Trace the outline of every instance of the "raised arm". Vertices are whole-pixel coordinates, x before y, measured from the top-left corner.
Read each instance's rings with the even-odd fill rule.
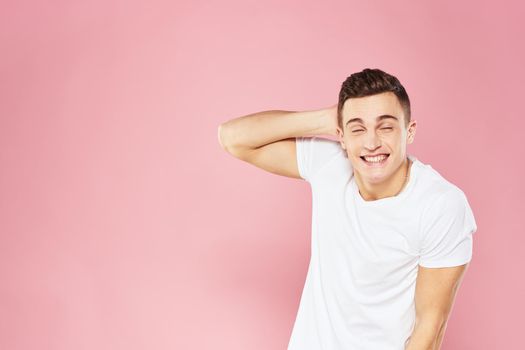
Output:
[[[295,138],[300,136],[327,135],[336,135],[337,121],[337,104],[327,108],[308,111],[292,111],[274,110],[264,111],[247,115],[230,120],[220,125],[218,129],[218,138],[222,148],[235,157],[272,173],[293,178],[300,178],[297,164]]]

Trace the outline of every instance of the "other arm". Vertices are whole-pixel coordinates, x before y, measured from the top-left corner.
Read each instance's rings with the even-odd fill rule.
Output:
[[[460,266],[441,268],[426,268],[420,265],[418,272],[415,295],[416,321],[413,332],[406,346],[405,350],[439,350],[441,346],[442,341],[446,328],[448,318],[452,309],[456,294],[468,265],[468,263]]]

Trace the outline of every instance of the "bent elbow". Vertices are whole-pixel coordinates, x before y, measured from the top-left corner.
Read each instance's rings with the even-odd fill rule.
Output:
[[[224,133],[223,128],[224,130],[223,124],[220,124],[218,127],[218,132],[217,137],[218,135],[218,141],[222,149],[226,150],[227,152],[227,148],[224,139]]]

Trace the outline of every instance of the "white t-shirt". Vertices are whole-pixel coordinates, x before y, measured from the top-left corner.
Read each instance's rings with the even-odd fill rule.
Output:
[[[312,220],[311,257],[297,315],[287,350],[403,350],[415,324],[415,309],[414,298],[418,264],[427,267],[449,267],[465,264],[472,259],[472,235],[478,228],[465,194],[457,187],[445,179],[429,165],[421,162],[411,154],[407,155],[412,161],[409,180],[404,189],[396,196],[365,202],[358,190],[350,161],[337,141],[314,136],[296,138],[298,167],[301,177],[310,183],[312,192]]]

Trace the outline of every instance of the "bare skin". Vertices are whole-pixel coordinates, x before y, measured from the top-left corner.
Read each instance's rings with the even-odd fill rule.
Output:
[[[396,96],[390,92],[345,100],[342,111],[342,126],[336,126],[341,145],[346,152],[349,160],[353,165],[355,179],[362,197],[368,201],[394,196],[398,194],[406,185],[411,163],[407,156],[407,145],[413,142],[416,130],[416,120],[408,121]],[[371,165],[362,159],[363,155],[388,154],[386,161],[380,165]]]
[[[308,111],[294,111],[272,110],[255,113],[232,119],[220,125],[218,129],[218,139],[222,148],[235,157],[274,174],[301,179],[297,165],[295,137],[301,136],[324,135],[336,135],[336,124],[333,107],[320,109]]]
[[[346,101],[343,110],[343,127],[338,124],[337,111],[338,103],[325,108],[308,111],[292,111],[272,110],[255,113],[232,119],[220,125],[218,131],[219,142],[223,148],[236,157],[275,174],[296,178],[301,178],[297,169],[295,137],[301,136],[324,135],[338,136],[341,147],[345,150],[354,170],[355,179],[362,197],[366,200],[374,200],[397,195],[406,184],[406,178],[409,173],[410,163],[406,156],[406,143],[412,143],[415,133],[416,122],[412,121],[405,127],[403,112],[397,98],[391,93],[383,93],[361,98],[353,98]],[[385,166],[372,168],[365,166],[359,156],[365,154],[374,154],[378,152],[386,152],[390,154]],[[376,116],[386,114],[396,116],[397,121],[387,120],[376,122]],[[348,120],[356,116],[361,118],[362,122],[345,125]],[[386,122],[394,130],[387,132],[381,129]]]

